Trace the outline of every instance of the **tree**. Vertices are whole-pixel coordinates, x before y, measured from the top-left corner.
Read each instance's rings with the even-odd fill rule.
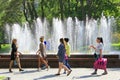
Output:
[[[61,20],[63,20],[63,0],[59,0],[60,6],[60,8]]]
[[[74,19],[76,17],[80,20],[86,21],[86,16],[87,14],[89,19],[94,18],[92,19],[97,19],[101,17],[101,14],[103,14],[107,17],[108,16],[114,16],[116,19],[117,17],[116,21],[117,25],[116,25],[118,29],[116,29],[119,33],[119,27],[120,9],[120,0],[0,0],[0,6],[1,4],[0,11],[0,34],[4,33],[4,26],[6,23],[11,25],[15,23],[23,24],[21,23],[28,21],[31,26],[33,24],[31,23],[39,17],[41,17],[42,21],[44,21],[44,17],[52,23],[52,19],[55,17],[59,18],[63,20],[66,18],[71,17]],[[0,42],[4,38],[2,37],[4,36],[0,35]],[[34,29],[34,26],[33,27]]]
[[[5,33],[4,26],[6,23],[11,24],[16,23],[14,22],[21,23],[22,22],[23,14],[22,16],[21,5],[21,1],[13,0],[0,0],[0,6],[1,4],[0,11],[0,48],[2,43],[6,43],[5,40]]]
[[[38,15],[36,11],[34,3],[35,3],[35,0],[23,0],[23,10],[26,21],[28,21],[30,24],[33,20],[37,19]]]

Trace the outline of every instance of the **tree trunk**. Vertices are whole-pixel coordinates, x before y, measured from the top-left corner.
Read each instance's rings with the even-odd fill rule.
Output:
[[[84,4],[84,0],[79,0],[81,5],[81,20],[85,21],[84,22],[84,26],[85,26],[83,29],[83,33],[84,32],[83,36],[86,36],[86,18],[86,14]],[[85,46],[86,44],[86,37],[84,37],[83,40],[84,41],[82,45]]]
[[[42,21],[44,21],[44,16],[45,18],[44,11],[44,0],[41,0],[41,4],[42,16]]]
[[[70,0],[68,0],[68,15],[70,16],[71,13],[70,8]]]
[[[34,17],[35,19],[39,17],[38,16],[34,5],[34,0],[32,0],[31,6],[32,4],[32,10],[34,13]]]
[[[84,1],[82,0],[80,0],[81,8],[81,16],[82,14],[81,20],[85,21],[86,19],[86,14],[84,8]]]
[[[34,16],[31,6],[31,2],[27,2],[28,9],[30,14],[29,14],[31,18],[30,21],[34,20]]]
[[[77,13],[78,10],[78,0],[76,0],[76,4],[75,9]]]
[[[0,43],[0,48],[1,50],[2,46]]]
[[[92,13],[92,0],[86,0],[88,12],[87,15],[88,15],[88,19],[91,19]]]
[[[61,20],[63,20],[63,0],[59,0],[60,6],[60,8]]]
[[[27,12],[26,6],[26,2],[27,1],[23,0],[23,9],[24,7],[23,11],[26,21],[28,21]]]

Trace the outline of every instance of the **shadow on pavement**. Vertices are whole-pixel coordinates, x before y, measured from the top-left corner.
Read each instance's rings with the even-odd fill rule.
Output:
[[[108,69],[108,71],[120,71],[120,68],[110,68],[112,69]]]
[[[9,74],[11,72],[1,72],[0,74]]]
[[[103,75],[85,75],[80,77],[80,78],[84,78],[95,77],[99,77]]]
[[[25,71],[17,72],[13,73],[16,75],[17,74],[26,74],[38,72],[37,70],[28,70],[30,71]]]
[[[103,75],[85,75],[83,76],[75,77],[75,76],[71,79],[75,80],[74,79],[86,78],[95,77],[99,77]]]
[[[24,74],[27,73],[31,73],[38,72],[38,70],[31,70],[27,71],[23,71],[20,73]]]
[[[35,80],[40,80],[41,78],[41,80],[50,78],[57,77],[55,74],[49,74],[51,75],[46,75],[42,77],[38,78],[33,79]]]

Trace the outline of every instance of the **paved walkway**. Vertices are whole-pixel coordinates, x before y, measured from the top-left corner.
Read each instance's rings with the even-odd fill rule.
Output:
[[[10,77],[10,80],[120,80],[120,68],[109,68],[108,70],[108,74],[106,75],[101,75],[103,71],[104,70],[99,70],[97,75],[91,75],[91,72],[93,72],[93,69],[89,68],[75,68],[71,69],[73,70],[71,74],[68,76],[64,75],[66,74],[62,74],[59,76],[55,76],[55,73],[56,75],[58,69],[56,68],[52,68],[48,71],[44,70],[38,71],[34,68],[28,68],[23,70],[26,70],[22,72],[17,71],[19,70],[17,69],[13,69],[13,73],[9,73],[8,70],[9,69],[0,69],[0,76],[3,76]]]

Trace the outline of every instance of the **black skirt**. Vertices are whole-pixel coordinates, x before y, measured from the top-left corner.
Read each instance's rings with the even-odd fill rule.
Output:
[[[11,52],[11,60],[15,60],[15,52]]]

